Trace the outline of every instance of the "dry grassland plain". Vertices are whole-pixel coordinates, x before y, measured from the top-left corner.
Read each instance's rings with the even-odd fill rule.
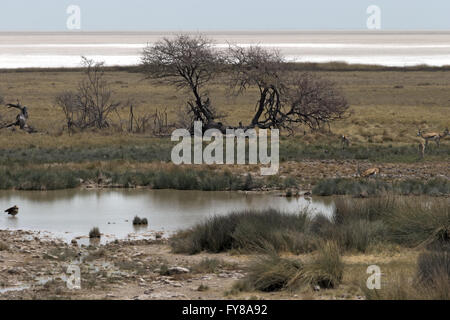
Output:
[[[331,177],[354,176],[358,167],[365,168],[376,164],[392,175],[422,178],[430,178],[442,175],[449,178],[450,136],[442,139],[440,149],[431,141],[424,159],[420,158],[418,148],[421,138],[416,135],[419,128],[426,132],[442,132],[449,126],[450,102],[450,71],[444,68],[388,68],[325,64],[308,66],[294,65],[291,72],[311,72],[336,83],[349,102],[350,106],[348,117],[319,132],[312,132],[307,128],[299,127],[292,137],[283,132],[280,147],[281,169],[279,175],[283,177],[292,175],[307,187],[321,179]],[[171,138],[156,138],[149,132],[142,134],[127,133],[129,104],[125,103],[119,113],[111,116],[113,124],[108,130],[83,132],[69,135],[65,129],[64,113],[55,104],[55,95],[67,90],[77,90],[78,82],[84,77],[81,70],[38,70],[17,70],[0,72],[0,92],[7,103],[18,101],[28,106],[30,115],[29,124],[38,130],[37,134],[32,134],[4,129],[0,130],[1,166],[11,168],[18,164],[23,168],[42,168],[49,165],[68,168],[87,169],[145,170],[149,167],[156,167],[160,170],[170,167]],[[157,84],[147,79],[134,68],[110,68],[105,72],[116,99],[124,102],[132,100],[136,116],[163,110],[167,112],[169,122],[177,122],[179,111],[185,104],[187,94],[172,87]],[[249,88],[243,95],[231,96],[223,78],[216,78],[207,89],[213,104],[224,117],[221,121],[226,124],[237,125],[240,120],[247,124],[253,114],[258,95],[256,89]],[[236,166],[202,166],[207,170],[230,170],[237,173],[242,173],[248,170],[257,172],[257,168],[240,168]],[[16,110],[3,107],[0,111],[0,122],[5,123],[15,119]],[[343,133],[350,138],[351,144],[348,149],[342,151],[340,137]],[[122,122],[122,131],[118,127],[118,122]]]

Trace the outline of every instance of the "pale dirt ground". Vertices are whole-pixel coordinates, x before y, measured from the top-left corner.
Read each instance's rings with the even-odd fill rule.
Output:
[[[242,254],[231,254],[227,253],[215,254],[203,253],[195,255],[172,254],[166,239],[133,241],[122,241],[102,246],[85,247],[65,243],[40,233],[25,231],[9,231],[1,230],[0,235],[0,300],[23,299],[113,299],[138,300],[173,299],[186,300],[209,299],[364,299],[359,287],[361,280],[366,278],[366,268],[371,263],[393,264],[402,268],[409,267],[418,255],[416,251],[393,251],[389,254],[347,255],[343,258],[346,268],[343,282],[338,289],[315,291],[309,288],[295,292],[284,291],[271,293],[255,292],[237,292],[231,290],[234,283],[245,276],[245,268],[255,256]],[[84,261],[80,264],[82,290],[68,290],[65,280],[68,265],[80,259],[80,255]],[[193,267],[205,258],[219,259],[223,264],[212,273],[197,273]],[[158,272],[162,265],[184,267],[191,270],[187,273],[161,276]],[[207,290],[199,291],[200,285],[207,286]],[[298,259],[309,259],[304,254]]]

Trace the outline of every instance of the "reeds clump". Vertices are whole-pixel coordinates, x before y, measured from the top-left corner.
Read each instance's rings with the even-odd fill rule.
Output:
[[[409,199],[405,201],[400,201],[400,204],[394,212],[383,219],[387,227],[389,240],[409,247],[412,247],[425,244],[431,246],[441,243],[450,242],[448,238],[450,227],[450,212],[449,199],[444,199],[429,201],[423,201],[419,199]]]
[[[248,268],[248,272],[245,278],[238,282],[235,286],[240,288],[241,291],[249,291],[254,290],[267,292],[278,291],[288,289],[296,289],[302,285],[302,276],[304,265],[299,259],[293,259],[283,258],[278,255],[272,253],[272,254],[262,256],[257,258]]]
[[[147,218],[141,218],[137,216],[135,216],[133,220],[132,224],[136,226],[137,225],[147,226],[148,225],[148,221]]]
[[[428,248],[445,246],[450,247],[450,212],[449,199],[424,199],[410,197],[406,199],[390,196],[367,199],[344,198],[335,200],[335,214],[331,218],[319,213],[313,216],[306,211],[295,214],[287,214],[274,210],[235,212],[225,216],[216,216],[187,230],[181,231],[172,237],[170,243],[174,252],[194,254],[204,251],[216,253],[231,250],[260,253],[268,249],[278,253],[289,252],[296,254],[312,252],[318,248],[321,241],[333,241],[342,251],[363,253],[388,243],[410,247],[423,245]]]
[[[194,254],[203,251],[215,252],[215,253],[229,250],[256,251],[269,247],[278,252],[283,251],[299,252],[300,251],[313,249],[312,239],[304,233],[310,220],[307,212],[296,214],[285,214],[276,210],[270,209],[263,211],[253,211],[237,212],[224,216],[217,216],[209,219],[203,223],[199,224],[188,230],[178,232],[171,239],[171,245],[174,252]]]
[[[417,278],[420,283],[425,286],[434,287],[440,286],[443,283],[448,283],[447,289],[450,289],[450,255],[450,250],[433,250],[435,251],[425,252],[419,255],[417,263]],[[449,291],[450,296],[450,290]]]
[[[101,237],[101,235],[100,231],[98,227],[95,227],[91,229],[89,233],[89,237],[90,239],[99,238]]]
[[[248,272],[245,278],[235,284],[235,289],[242,291],[250,291],[254,290],[268,292],[286,290],[296,290],[303,287],[314,286],[319,286],[326,289],[338,287],[341,282],[344,268],[340,255],[338,246],[334,243],[330,242],[325,242],[320,248],[316,257],[311,261],[306,263],[298,259],[280,257],[276,253],[268,251],[268,254],[258,257],[248,268]]]

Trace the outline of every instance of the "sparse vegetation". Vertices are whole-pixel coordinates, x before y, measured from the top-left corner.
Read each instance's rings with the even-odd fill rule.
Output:
[[[236,266],[232,264],[225,261],[221,259],[213,258],[205,258],[191,267],[192,272],[197,273],[215,273],[219,271],[219,270],[228,269],[232,269]]]
[[[436,197],[449,194],[448,165],[450,150],[449,137],[443,138],[439,149],[432,143],[427,147],[423,159],[416,148],[421,139],[416,136],[418,126],[426,132],[441,131],[448,126],[448,93],[450,86],[450,69],[421,66],[406,68],[331,64],[285,64],[294,79],[309,70],[312,79],[327,79],[335,84],[348,102],[351,116],[332,123],[331,127],[312,130],[303,125],[293,126],[293,136],[282,135],[280,145],[281,171],[279,175],[262,179],[251,168],[242,170],[231,166],[225,170],[212,166],[201,166],[193,168],[169,166],[170,151],[174,143],[167,138],[155,138],[155,130],[145,130],[150,115],[166,110],[165,124],[179,121],[180,106],[185,107],[186,96],[169,85],[155,85],[157,81],[143,81],[139,68],[105,67],[103,76],[115,98],[110,102],[127,101],[131,95],[136,106],[134,124],[123,130],[130,112],[128,108],[116,108],[107,115],[107,121],[100,121],[86,129],[78,129],[71,124],[81,118],[67,116],[53,103],[56,96],[77,84],[84,75],[82,69],[20,70],[5,70],[0,81],[3,96],[10,102],[27,93],[25,104],[32,110],[31,124],[39,130],[39,136],[6,129],[0,130],[0,189],[41,190],[75,188],[85,184],[132,188],[138,186],[157,188],[212,190],[254,190],[260,188],[281,188],[287,196],[314,185],[314,194],[329,195],[383,196],[366,199],[336,199],[336,214],[332,217],[303,213],[287,215],[275,210],[260,212],[235,213],[228,216],[213,218],[189,230],[179,232],[170,241],[173,252],[194,254],[202,251],[261,254],[271,251],[249,268],[249,275],[234,286],[237,291],[260,290],[264,291],[291,290],[318,285],[322,288],[337,288],[342,281],[352,295],[364,294],[369,299],[449,299],[448,263],[449,215],[449,200]],[[209,103],[224,125],[234,125],[242,119],[252,119],[260,92],[253,85],[240,95],[230,99],[224,77],[216,75],[201,88],[200,107]],[[357,172],[349,168],[355,165],[369,162],[382,168],[395,167],[386,178],[363,180],[351,177]],[[377,259],[391,261],[382,266],[383,276],[382,290],[368,290],[365,284],[367,262]],[[149,266],[145,260],[113,262],[123,272],[147,276],[158,264]],[[210,258],[193,264],[190,269],[195,273],[216,273],[229,267],[223,260]],[[71,260],[77,252],[50,250],[46,248],[48,263]],[[98,288],[101,281],[96,273],[83,278],[83,288]],[[17,113],[3,107],[0,111],[0,120],[13,119]],[[86,260],[110,258],[99,249],[90,252]],[[317,170],[304,174],[300,172],[310,160],[314,160]],[[394,198],[392,194],[437,196],[431,199],[423,197]],[[198,287],[198,291],[210,292],[217,289],[204,283]],[[350,255],[343,274],[340,254]],[[351,143],[342,149],[340,137],[345,134]],[[167,276],[168,265],[162,263],[159,273]],[[62,126],[72,125],[72,137],[67,134]],[[0,250],[9,250],[8,242],[0,242]],[[362,277],[365,285],[359,287],[354,278]],[[420,254],[416,265],[417,247],[427,251]],[[61,97],[63,101],[77,100],[69,95]],[[293,258],[291,254],[302,254],[302,258]],[[91,231],[101,236],[97,227]],[[395,249],[395,255],[384,253]],[[328,177],[348,177],[321,180]]]
[[[92,168],[88,165],[84,169],[61,167],[48,169],[46,168],[30,168],[26,169],[16,166],[5,168],[0,168],[0,174],[2,178],[0,181],[0,189],[35,190],[46,190],[67,189],[79,187],[82,183],[127,188],[131,188],[139,186],[146,186],[157,189],[199,190],[212,191],[235,190],[249,190],[260,187],[261,182],[247,179],[227,171],[210,174],[209,170],[201,170],[189,168],[180,168],[173,166],[163,170],[157,168],[153,169],[131,170],[123,170],[115,166],[110,166],[106,169],[100,170],[96,168]],[[279,186],[283,186],[280,182]]]
[[[132,223],[134,225],[141,225],[146,226],[148,225],[148,221],[147,218],[141,218],[137,216],[135,216]]]
[[[189,230],[179,232],[171,238],[171,243],[172,249],[176,252],[194,254],[204,250],[212,252],[220,252],[230,250],[239,250],[248,251],[261,250],[270,247],[277,251],[284,251],[301,252],[310,251],[314,246],[314,241],[303,233],[307,227],[309,219],[307,212],[296,215],[284,214],[275,210],[267,210],[260,212],[255,211],[239,212],[233,213],[226,216],[217,216],[210,219],[203,223],[196,226]]]
[[[106,256],[107,251],[103,248],[98,248],[100,249],[91,250],[88,255],[84,258],[84,261],[88,262],[93,261],[99,259],[105,258]]]
[[[417,264],[418,264],[417,278],[418,282],[424,286],[433,287],[440,287],[443,283],[447,283],[447,289],[450,288],[450,250],[434,250],[432,251],[423,253],[419,256]],[[450,299],[450,291],[448,294]]]
[[[305,267],[304,278],[309,279],[308,283],[317,285],[321,288],[337,288],[343,279],[344,265],[341,259],[340,250],[339,246],[333,242],[328,241],[323,243],[319,246],[317,254],[312,263],[306,265]]]
[[[100,231],[98,227],[95,227],[91,229],[89,233],[89,238],[93,239],[94,238],[100,238],[101,236],[101,235]]]
[[[251,291],[255,290],[267,292],[286,290],[296,290],[302,287],[309,286],[318,286],[322,288],[336,288],[341,282],[344,268],[340,256],[338,247],[334,244],[330,243],[325,243],[319,250],[317,257],[312,262],[303,262],[296,258],[283,258],[276,254],[272,253],[257,258],[248,268],[247,276],[236,284],[235,287],[238,291]]]
[[[421,199],[409,198],[395,198],[391,196],[381,198],[367,199],[337,199],[335,203],[336,210],[334,215],[331,219],[320,214],[312,216],[306,212],[295,214],[284,214],[275,210],[267,210],[260,212],[244,212],[211,218],[205,222],[197,225],[191,229],[179,232],[171,238],[172,249],[176,252],[194,254],[202,251],[219,252],[233,250],[252,252],[259,252],[269,249],[275,252],[307,253],[316,250],[320,241],[325,240],[334,241],[344,252],[365,252],[380,245],[390,243],[401,245],[407,247],[414,247],[421,244],[432,243],[446,237],[449,226],[449,199],[443,199],[425,202]]]
[[[379,179],[359,179],[337,178],[335,179],[327,179],[320,181],[313,189],[313,194],[322,196],[337,195],[353,195],[357,196],[362,194],[373,195],[382,195],[388,193],[392,193],[400,195],[419,195],[440,196],[450,194],[450,180],[446,178],[436,178],[426,181],[415,179],[407,179],[389,182]]]
[[[372,300],[386,299],[393,300],[450,300],[450,255],[448,250],[440,250],[420,253],[418,258],[416,267],[414,271],[410,272],[404,270],[386,276],[387,279],[384,280],[380,289],[370,290],[365,286],[365,283],[360,286],[367,299]]]
[[[2,241],[0,241],[0,251],[5,251],[9,250],[9,246],[6,242]]]
[[[47,259],[50,259],[62,261],[70,261],[76,258],[77,256],[77,251],[72,248],[52,248],[43,256]]]
[[[224,265],[224,262],[221,260],[213,258],[206,258],[201,261],[192,267],[191,270],[196,273],[213,273],[217,271],[218,269]]]
[[[248,267],[247,277],[237,282],[234,287],[239,291],[251,291],[255,290],[267,292],[277,291],[289,289],[292,290],[297,289],[304,284],[302,276],[304,265],[299,259],[283,258],[275,254],[260,256]]]
[[[209,287],[207,285],[201,284],[197,289],[197,291],[202,292],[209,290]]]
[[[112,113],[116,113],[122,103],[115,100],[110,85],[106,79],[105,75],[104,64],[82,57],[83,63],[85,70],[85,78],[79,82],[77,92],[66,91],[57,95],[55,99],[55,103],[63,112],[65,116],[68,130],[70,134],[75,130],[84,130],[88,128],[93,128],[102,129],[110,127],[110,117]]]

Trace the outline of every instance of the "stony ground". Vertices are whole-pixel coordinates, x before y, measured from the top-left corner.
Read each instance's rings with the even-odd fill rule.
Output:
[[[244,258],[221,255],[214,255],[224,263],[211,273],[202,273],[192,270],[192,266],[203,259],[208,255],[184,256],[171,254],[167,241],[163,239],[155,240],[123,241],[102,245],[80,246],[66,243],[28,231],[0,231],[2,247],[0,254],[0,299],[175,299],[215,299],[224,298],[224,289],[243,276],[239,266]],[[81,276],[81,289],[68,289],[66,280],[71,276],[67,271],[70,265],[80,266]]]
[[[297,292],[282,291],[269,293],[257,292],[239,292],[233,289],[233,284],[245,276],[246,268],[255,256],[240,254],[214,254],[182,255],[172,253],[166,238],[131,241],[118,241],[104,245],[93,244],[88,246],[73,244],[68,244],[41,233],[25,231],[12,231],[0,230],[0,300],[21,299],[123,299],[130,300],[179,299],[186,300],[209,299],[364,299],[359,287],[361,282],[366,276],[366,266],[372,263],[390,264],[402,268],[409,268],[416,259],[417,252],[397,252],[362,255],[351,255],[343,257],[348,271],[344,275],[344,281],[338,289],[317,291],[311,288]],[[70,281],[69,266],[79,266],[81,276],[81,289],[69,289],[66,282],[77,283]]]

